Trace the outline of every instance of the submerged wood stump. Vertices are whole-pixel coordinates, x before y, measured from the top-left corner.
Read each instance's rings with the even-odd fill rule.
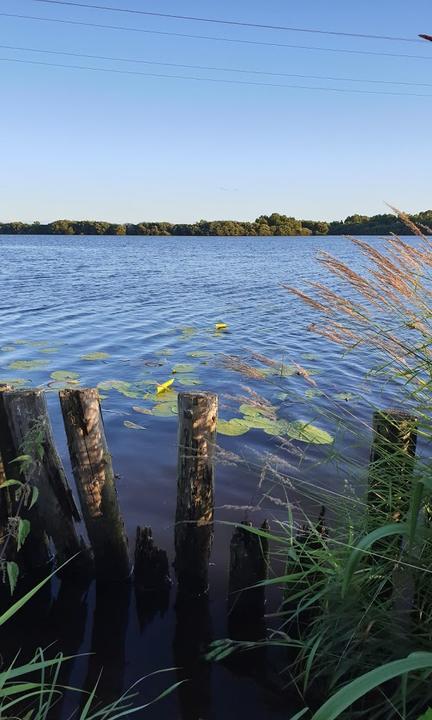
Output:
[[[179,394],[178,400],[179,420],[178,443],[178,470],[175,536],[175,568],[180,593],[184,592],[193,596],[200,596],[208,590],[208,567],[213,537],[214,497],[214,452],[216,433],[218,400],[216,394],[184,392]]]
[[[1,417],[1,424],[7,424],[5,443],[10,445],[2,452],[8,477],[19,479],[28,485],[37,487],[39,491],[38,501],[30,511],[26,511],[25,504],[14,503],[16,512],[30,520],[30,534],[23,548],[31,565],[43,564],[49,556],[45,533],[51,538],[55,546],[58,562],[62,563],[83,549],[75,524],[80,518],[59,456],[55,446],[50,421],[48,415],[45,394],[42,390],[21,390],[0,393]],[[19,464],[11,461],[23,455],[28,458]],[[77,558],[75,567],[81,563]]]
[[[268,576],[269,554],[269,546],[268,539],[253,533],[245,528],[253,526],[251,522],[245,521],[234,530],[230,545],[229,591],[228,602],[228,610],[231,615],[250,620],[263,617],[265,605],[265,587],[256,588],[252,586],[265,580]],[[260,528],[265,532],[269,530],[269,522],[265,521]]]
[[[83,516],[94,554],[96,577],[101,580],[122,580],[129,577],[130,569],[127,538],[118,503],[113,467],[106,440],[98,392],[96,389],[64,389],[59,394],[73,471],[79,494]]]
[[[154,544],[151,527],[137,527],[135,551],[134,572],[135,581],[141,590],[146,591],[153,591],[157,592],[165,589],[171,585],[168,558],[166,551],[160,549]]]
[[[387,522],[397,522],[405,519],[409,508],[411,495],[411,484],[414,468],[414,462],[417,438],[417,418],[409,413],[398,409],[389,409],[381,411],[376,411],[373,416],[373,439],[370,458],[367,501],[368,507],[368,525],[370,531]]]

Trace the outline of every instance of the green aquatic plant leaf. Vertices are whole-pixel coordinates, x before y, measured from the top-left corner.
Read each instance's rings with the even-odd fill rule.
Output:
[[[285,421],[280,421],[280,426],[283,431],[280,434],[288,436],[292,439],[311,444],[333,444],[334,439],[328,432],[311,424],[306,421],[300,420],[291,422]]]
[[[241,404],[239,409],[242,414],[248,418],[261,419],[274,419],[275,414],[276,410],[272,405],[267,408],[263,407],[259,407],[251,404],[244,403]]]
[[[194,377],[186,374],[178,378],[178,383],[183,386],[195,386],[201,384],[201,382],[198,377]]]
[[[90,353],[80,356],[80,359],[86,361],[95,361],[104,360],[110,357],[111,357],[109,353],[103,352],[92,352],[94,353]]]
[[[153,353],[157,356],[167,357],[172,355],[174,351],[170,348],[163,348]]]
[[[154,403],[174,403],[177,401],[178,393],[171,388],[166,391],[162,393],[147,393],[144,395],[144,399],[150,401]]]
[[[145,427],[131,421],[125,420],[123,423],[124,427],[135,430],[143,430],[147,429]]]
[[[140,393],[135,390],[130,382],[115,380],[106,380],[108,381],[99,382],[97,386],[99,390],[105,391],[109,391],[114,390],[118,392],[126,397],[131,398],[140,398]]]
[[[194,351],[187,353],[188,356],[194,358],[209,358],[211,357],[215,354],[209,351],[197,350],[198,351]]]
[[[263,370],[264,373],[268,376],[274,376],[284,378],[290,377],[296,374],[298,371],[297,367],[293,365],[289,365],[281,364],[281,365]]]
[[[195,366],[191,364],[185,363],[179,363],[172,368],[172,373],[174,374],[178,374],[191,373],[195,370]]]
[[[197,334],[198,331],[197,328],[190,326],[185,326],[187,327],[182,327],[179,329],[181,334],[181,338],[182,340],[186,340]]]
[[[59,348],[55,347],[46,347],[40,349],[40,352],[46,354],[53,354],[59,352]]]
[[[172,417],[178,413],[177,406],[170,404],[172,403],[164,402],[155,405],[152,409],[152,414],[157,417]]]
[[[333,396],[335,400],[348,402],[349,401],[350,401],[356,397],[353,393],[347,392],[339,392],[341,393],[337,393]]]
[[[34,359],[32,360],[17,360],[9,364],[9,369],[14,370],[30,370],[39,369],[45,367],[49,363],[45,360],[38,360]]]
[[[26,385],[30,383],[30,381],[26,379],[19,378],[15,378],[13,379],[1,379],[0,381],[0,385],[8,385],[12,387],[13,388],[21,387]]]
[[[153,414],[151,409],[143,407],[144,406],[133,406],[132,409],[135,412],[146,415],[151,415]]]
[[[305,396],[306,398],[311,399],[324,396],[325,394],[324,392],[316,388],[308,388],[305,392]]]
[[[229,420],[225,420],[219,419],[217,425],[217,433],[228,436],[239,436],[244,434],[248,432],[249,428],[247,424],[243,420],[239,418],[233,418]]]
[[[54,381],[61,383],[67,383],[76,384],[80,377],[78,373],[71,371],[53,371],[50,376]]]

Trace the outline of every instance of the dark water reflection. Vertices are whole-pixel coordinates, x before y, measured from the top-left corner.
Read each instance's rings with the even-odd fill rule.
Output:
[[[316,318],[311,310],[282,290],[281,283],[302,284],[322,278],[324,272],[314,259],[319,249],[329,249],[358,270],[362,261],[345,238],[72,238],[36,237],[0,237],[0,381],[20,379],[34,385],[48,385],[52,371],[76,372],[82,385],[93,386],[108,379],[133,383],[168,380],[176,363],[191,363],[200,387],[219,393],[222,417],[235,417],[238,407],[231,397],[246,392],[245,385],[277,405],[282,418],[312,420],[336,436],[336,451],[349,447],[354,472],[342,462],[326,462],[325,446],[313,447],[300,465],[296,453],[280,449],[275,439],[256,429],[239,438],[218,437],[223,450],[240,455],[243,463],[217,465],[216,520],[240,521],[246,517],[244,506],[258,506],[251,516],[255,523],[286,516],[286,508],[277,503],[288,498],[294,509],[311,507],[310,488],[322,485],[335,493],[346,492],[350,483],[361,489],[369,448],[369,431],[360,424],[370,422],[371,403],[383,406],[393,401],[393,389],[363,382],[373,359],[359,353],[342,357],[340,351],[304,329]],[[219,719],[246,716],[259,719],[285,717],[296,710],[296,699],[282,696],[272,658],[251,654],[211,667],[201,661],[202,652],[210,639],[243,634],[241,629],[228,626],[226,608],[230,527],[217,524],[210,573],[210,597],[190,608],[176,604],[175,588],[165,597],[137,597],[130,587],[73,587],[53,582],[52,591],[47,587],[2,637],[2,652],[51,645],[49,652],[94,653],[71,663],[61,680],[68,685],[84,687],[95,683],[102,665],[101,694],[107,703],[139,678],[164,668],[184,668],[143,681],[141,700],[153,698],[168,685],[186,676],[191,680],[176,693],[142,713],[145,718]],[[157,545],[167,550],[172,563],[176,493],[176,419],[137,414],[132,408],[146,402],[111,390],[103,402],[106,432],[118,480],[119,497],[132,547],[136,525],[151,525]],[[248,355],[257,352],[287,363],[297,362],[316,374],[311,376],[328,398],[342,392],[354,395],[350,402],[334,401],[330,418],[327,399],[306,397],[312,386],[297,376],[263,382],[241,377],[221,364],[223,354]],[[261,476],[264,454],[281,457],[281,468],[292,476],[294,484],[284,487]],[[57,396],[49,393],[49,407],[58,446],[71,477]],[[68,696],[56,712],[56,720],[69,717],[75,699]],[[337,419],[348,414],[356,433],[337,432]],[[273,612],[280,598],[276,589],[268,597],[267,611]],[[81,356],[97,352],[108,353],[105,359],[86,361]],[[229,323],[229,333],[214,333],[215,322]],[[16,368],[15,362],[37,360],[36,366]],[[125,428],[124,420],[143,426],[144,430]],[[191,357],[197,351],[207,356]],[[263,628],[254,628],[258,638]]]

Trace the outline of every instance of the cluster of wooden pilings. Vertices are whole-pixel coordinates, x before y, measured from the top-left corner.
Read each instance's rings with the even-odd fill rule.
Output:
[[[170,570],[167,553],[155,545],[150,527],[137,527],[134,559],[132,563],[116,490],[113,465],[107,444],[98,392],[94,389],[65,389],[58,392],[72,467],[81,509],[76,506],[59,454],[56,449],[44,391],[40,389],[16,390],[0,385],[0,484],[6,479],[16,478],[23,484],[18,494],[15,486],[4,488],[0,496],[0,550],[3,560],[17,559],[17,543],[11,528],[19,516],[30,521],[30,532],[19,554],[20,568],[30,575],[46,567],[55,552],[57,566],[72,558],[63,572],[69,575],[92,574],[99,582],[122,582],[134,578],[136,586],[143,591],[160,592],[170,584]],[[175,524],[175,571],[179,596],[199,598],[207,592],[209,563],[213,539],[214,503],[214,460],[218,406],[217,395],[201,392],[179,394],[177,501]],[[262,616],[264,612],[264,590],[242,591],[267,577],[268,547],[264,540],[239,526],[232,536],[229,584],[231,613],[253,612]],[[29,503],[23,503],[23,489],[34,487],[39,491],[37,502],[29,509]],[[77,525],[83,519],[90,546],[79,535]]]
[[[50,563],[53,547],[58,565],[73,558],[67,566],[67,574],[92,574],[99,582],[127,581],[133,576],[138,587],[144,591],[159,591],[170,584],[170,569],[167,554],[155,545],[150,526],[138,527],[133,564],[130,557],[127,538],[117,496],[112,459],[108,449],[98,391],[94,389],[65,389],[58,392],[73,471],[82,512],[77,508],[59,455],[56,449],[43,389],[13,390],[7,386],[0,386],[0,484],[10,478],[20,479],[23,488],[38,487],[38,501],[31,507],[23,501],[23,490],[17,493],[15,487],[4,488],[0,495],[0,557],[2,561],[17,558],[17,539],[12,530],[20,516],[30,521],[30,532],[20,552],[19,563],[29,575]],[[218,398],[215,394],[200,392],[179,393],[177,500],[175,523],[175,571],[179,595],[198,598],[208,591],[209,560],[213,541],[214,501],[214,460],[218,407]],[[374,413],[368,500],[369,517],[373,527],[375,510],[383,493],[380,483],[393,477],[396,489],[401,487],[401,478],[411,475],[416,445],[416,418],[397,409]],[[231,613],[264,615],[264,590],[250,587],[266,579],[268,572],[268,543],[264,537],[250,532],[240,524],[233,533],[230,549],[229,593]],[[402,498],[399,491],[388,494],[392,505],[383,509],[394,521],[405,516],[409,495],[408,490]],[[80,536],[76,526],[82,518],[86,525],[89,547]]]

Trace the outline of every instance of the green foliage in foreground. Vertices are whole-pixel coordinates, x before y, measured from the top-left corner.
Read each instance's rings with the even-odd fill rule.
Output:
[[[191,224],[184,223],[148,222],[119,224],[100,221],[89,221],[57,220],[48,224],[15,222],[0,223],[0,234],[86,235],[113,235],[122,236],[126,235],[151,236],[266,236],[353,235],[387,235],[391,234],[410,235],[412,231],[404,222],[393,214],[380,214],[371,217],[357,214],[348,217],[344,220],[331,222],[302,220],[276,213],[269,215],[260,215],[254,222],[227,220],[201,221]],[[432,209],[408,217],[419,226],[432,226]]]

